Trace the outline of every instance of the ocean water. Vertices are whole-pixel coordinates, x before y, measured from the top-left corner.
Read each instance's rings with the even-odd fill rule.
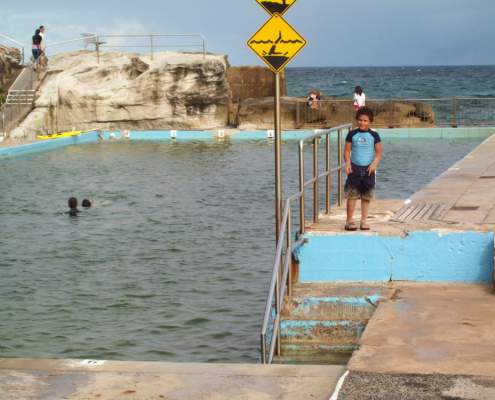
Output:
[[[212,362],[259,362],[259,333],[274,259],[273,172],[273,145],[265,140],[233,144],[227,141],[215,143],[148,143],[110,142],[69,147],[55,151],[0,161],[0,326],[0,357],[25,357]],[[413,140],[387,140],[378,183],[378,196],[406,198],[475,147],[482,139],[423,139]],[[283,150],[285,193],[297,192],[297,142],[284,142]],[[65,214],[69,196],[93,199],[94,207],[73,218]],[[421,157],[421,169],[416,163]]]
[[[368,98],[378,99],[403,98],[429,98],[433,99],[455,97],[495,97],[495,66],[417,66],[413,67],[332,67],[310,68],[288,68],[286,72],[288,95],[293,96],[306,96],[310,89],[315,88],[323,92],[325,96],[347,99],[352,98],[355,86],[362,86]]]

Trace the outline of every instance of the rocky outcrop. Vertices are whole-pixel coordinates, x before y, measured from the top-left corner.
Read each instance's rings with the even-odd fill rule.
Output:
[[[34,111],[11,133],[11,137],[29,137],[40,131],[64,131],[76,127],[80,129],[132,129],[141,130],[164,129],[212,129],[228,125],[229,99],[229,88],[227,78],[228,61],[225,56],[182,53],[155,53],[153,58],[136,54],[111,52],[101,53],[99,64],[94,53],[83,51],[59,55],[51,59],[48,73],[40,89]]]
[[[102,52],[99,63],[94,52],[81,51],[58,55],[50,60],[49,70],[40,88],[34,109],[19,126],[10,133],[10,137],[15,139],[34,138],[38,132],[58,132],[76,129],[156,130],[173,129],[196,129],[200,130],[233,127],[243,129],[273,129],[273,97],[268,97],[273,91],[273,74],[265,68],[255,67],[230,68],[226,56],[189,53],[155,53],[153,58],[132,53]],[[330,127],[354,121],[354,109],[351,101],[327,98],[313,109],[308,106],[305,98],[282,97],[282,129],[305,129]],[[366,104],[376,112],[375,127],[430,127],[435,125],[435,115],[431,107],[424,103],[395,101],[376,103],[370,101]],[[282,90],[286,83],[282,78]]]
[[[8,89],[17,76],[21,69],[21,54],[18,49],[0,46],[0,105],[3,101],[3,99]]]
[[[317,107],[313,109],[308,106],[305,98],[282,97],[282,121],[283,129],[322,128],[340,125],[354,121],[355,112],[351,101],[332,99],[325,100],[319,103]],[[430,105],[417,102],[391,101],[380,103],[370,101],[366,103],[375,113],[374,127],[430,127],[435,126],[435,115]],[[274,102],[273,97],[247,99],[241,102],[238,113],[238,123],[240,129],[273,129]]]

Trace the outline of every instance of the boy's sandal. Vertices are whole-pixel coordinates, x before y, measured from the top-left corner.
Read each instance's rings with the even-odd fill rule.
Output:
[[[353,222],[348,222],[347,224],[346,222],[345,229],[347,231],[356,231],[358,229],[356,224]]]
[[[363,223],[360,225],[360,229],[364,231],[370,230],[370,226],[365,223]]]

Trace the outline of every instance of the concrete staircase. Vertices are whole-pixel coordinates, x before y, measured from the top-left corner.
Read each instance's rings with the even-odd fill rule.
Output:
[[[380,285],[362,285],[326,283],[299,283],[294,286],[292,298],[286,300],[282,314],[281,333],[281,345],[282,355],[273,361],[280,363],[297,364],[309,363],[314,364],[329,364],[342,365],[347,363],[353,352],[358,347],[358,342],[378,304],[382,299],[389,298],[393,295],[393,289],[388,288],[386,284]]]

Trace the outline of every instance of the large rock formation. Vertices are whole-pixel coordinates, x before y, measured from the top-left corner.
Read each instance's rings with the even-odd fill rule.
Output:
[[[6,92],[10,86],[17,76],[21,69],[21,54],[18,49],[0,46],[0,104],[2,103]]]
[[[75,129],[163,130],[168,129],[215,129],[229,126],[244,129],[273,129],[273,97],[267,97],[273,92],[273,74],[265,68],[253,67],[230,68],[226,56],[185,53],[155,53],[153,58],[131,53],[107,52],[101,53],[99,64],[95,52],[82,51],[58,55],[50,60],[49,70],[40,88],[34,111],[29,114],[19,127],[10,132],[10,137],[15,139],[34,138],[37,132],[58,132]],[[318,104],[315,110],[307,106],[305,98],[282,97],[282,124],[284,129],[300,129],[323,128],[339,125],[353,121],[355,113],[351,101],[328,98]],[[435,125],[435,115],[431,107],[423,103],[395,101],[380,103],[367,103],[376,113],[375,127],[429,127]]]
[[[211,129],[228,125],[229,91],[227,76],[228,63],[226,56],[194,54],[176,53],[155,53],[153,58],[136,54],[111,52],[101,53],[99,64],[94,53],[82,51],[59,55],[50,60],[49,71],[40,89],[34,111],[11,133],[11,137],[31,137],[39,131],[64,131],[76,127],[80,129],[91,128],[148,130],[155,129]]]

